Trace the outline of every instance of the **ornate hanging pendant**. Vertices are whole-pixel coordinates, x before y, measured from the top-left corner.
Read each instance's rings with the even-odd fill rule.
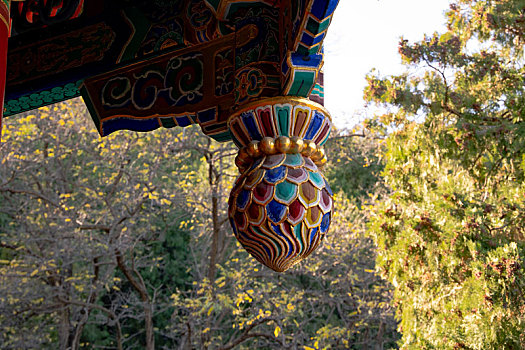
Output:
[[[306,99],[294,97],[277,97],[259,101],[243,107],[230,117],[229,125],[234,141],[241,148],[235,162],[241,173],[231,192],[229,200],[229,217],[235,236],[244,248],[256,259],[268,267],[279,272],[286,270],[312,253],[321,243],[329,228],[332,212],[332,192],[320,169],[326,162],[326,156],[322,147],[327,140],[331,129],[331,121],[328,113],[321,105]]]

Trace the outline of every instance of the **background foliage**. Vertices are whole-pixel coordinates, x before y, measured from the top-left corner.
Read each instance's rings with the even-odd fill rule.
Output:
[[[203,136],[197,128],[161,130],[151,133],[123,132],[101,139],[94,130],[81,100],[73,100],[5,120],[0,154],[0,343],[2,349],[40,348],[133,349],[355,349],[382,348],[394,345],[398,335],[390,301],[392,289],[374,271],[375,246],[365,232],[371,192],[378,192],[374,139],[340,135],[330,142],[328,152],[333,153],[329,176],[339,191],[335,198],[337,209],[331,231],[322,248],[305,262],[283,274],[274,273],[256,262],[236,243],[226,218],[227,197],[237,173],[232,161],[236,151],[231,144],[219,144]],[[335,164],[344,164],[354,175],[353,180],[359,187],[349,186],[344,168]]]
[[[402,335],[401,347],[413,349],[523,349],[525,345],[524,262],[525,200],[525,75],[523,51],[525,36],[525,2],[513,0],[489,1],[465,1],[453,2],[447,14],[448,33],[430,35],[415,44],[402,39],[398,50],[406,66],[406,74],[382,77],[374,73],[368,76],[367,99],[384,107],[386,113],[369,122],[389,135],[385,149],[386,164],[383,175],[392,192],[388,199],[377,207],[370,227],[379,247],[378,262],[381,273],[395,285],[395,298]]]

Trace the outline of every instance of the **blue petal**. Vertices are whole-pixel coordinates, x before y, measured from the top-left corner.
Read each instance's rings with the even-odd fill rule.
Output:
[[[265,178],[266,181],[271,184],[274,184],[284,179],[286,175],[286,167],[284,166],[279,166],[279,167],[269,170],[266,171]]]
[[[242,190],[238,195],[236,202],[237,208],[243,210],[245,209],[247,204],[248,204],[250,197],[250,191],[246,190]]]
[[[280,223],[283,219],[287,212],[287,206],[277,202],[278,201],[272,200],[268,205],[267,203],[266,209],[268,217],[273,223]]]
[[[320,229],[322,234],[326,233],[330,226],[331,218],[330,219],[331,214],[330,213],[326,213],[323,217]]]

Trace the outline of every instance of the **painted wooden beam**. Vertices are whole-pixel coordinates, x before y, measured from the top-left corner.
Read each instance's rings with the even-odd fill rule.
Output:
[[[9,31],[9,24],[10,18],[9,14],[10,4],[10,0],[0,0],[0,138],[1,136],[2,118],[4,107],[3,108],[6,79],[7,55],[7,50]]]

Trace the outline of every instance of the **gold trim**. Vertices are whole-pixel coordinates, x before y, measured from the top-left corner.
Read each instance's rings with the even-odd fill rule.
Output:
[[[0,16],[0,18],[4,24],[5,24],[9,35],[9,29],[10,25],[9,24],[10,6],[10,0],[7,1],[7,5],[3,0],[0,0],[0,5],[5,5],[6,9],[7,17]]]
[[[304,141],[304,139],[295,137],[291,138],[280,136],[276,138],[266,137],[259,141],[253,141],[248,145],[241,148],[238,153],[235,159],[235,163],[241,173],[250,167],[254,160],[267,156],[277,154],[301,154],[302,156],[310,158],[319,169],[326,165],[327,159],[325,152],[324,147],[316,144],[312,141]],[[276,145],[278,139],[289,144],[286,149],[279,149]],[[255,157],[249,153],[251,153],[251,148],[257,150]],[[293,147],[300,142],[300,143],[305,145],[300,147]]]

